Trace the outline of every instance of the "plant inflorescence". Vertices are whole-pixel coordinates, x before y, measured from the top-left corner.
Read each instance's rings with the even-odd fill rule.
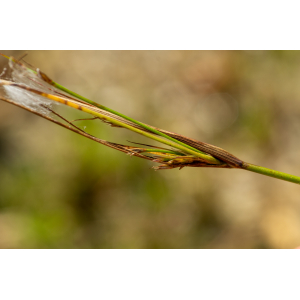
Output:
[[[0,86],[2,86],[7,96],[0,96],[0,99],[13,104],[29,111],[70,130],[114,149],[121,151],[130,155],[153,161],[160,165],[152,167],[156,170],[190,167],[203,167],[237,169],[241,169],[250,171],[299,184],[300,184],[300,177],[258,166],[248,163],[240,159],[221,148],[171,132],[142,123],[116,111],[90,100],[71,91],[49,78],[45,73],[13,58],[2,55],[8,59],[12,74],[12,79],[0,79]],[[161,143],[168,147],[160,147],[143,144],[137,144],[133,146],[119,144],[100,139],[87,133],[54,111],[53,106],[54,103],[60,103],[91,114],[94,118],[98,118],[111,126],[125,128]],[[53,118],[53,115],[58,116],[64,123]]]

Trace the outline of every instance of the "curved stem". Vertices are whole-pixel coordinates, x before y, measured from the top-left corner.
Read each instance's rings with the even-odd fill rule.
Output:
[[[298,184],[300,184],[300,177],[292,175],[274,170],[259,166],[248,163],[245,163],[243,167],[243,169],[254,172],[264,175],[287,181],[292,182]]]

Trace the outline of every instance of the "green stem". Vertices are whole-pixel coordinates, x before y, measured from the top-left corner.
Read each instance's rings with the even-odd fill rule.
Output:
[[[106,120],[116,125],[124,127],[133,131],[160,142],[181,150],[215,164],[220,164],[220,161],[216,159],[212,156],[206,154],[201,151],[183,143],[151,127],[143,123],[139,122],[113,110],[106,107],[84,97],[71,91],[59,84],[49,79],[49,81],[47,80],[45,81],[53,86],[67,93],[95,106],[119,116],[133,123],[137,124],[151,132],[155,133],[156,135],[146,132],[131,126],[123,123],[110,117],[101,114],[101,113],[93,111],[87,108],[82,109],[82,110]],[[277,171],[263,167],[247,163],[244,163],[242,169],[279,179],[287,181],[298,184],[300,184],[300,177]],[[176,154],[175,152],[169,150],[155,149],[144,149],[143,153],[144,152],[156,152]],[[6,56],[7,55],[0,54],[1,55],[16,62],[15,60]],[[37,73],[37,72],[29,68],[26,68],[33,73]],[[164,140],[161,137],[168,139],[169,141]],[[57,97],[58,96],[50,95],[49,96]],[[73,104],[72,107],[77,108]],[[183,155],[181,153],[177,153],[179,155]],[[64,100],[62,103],[66,104]],[[54,100],[60,102],[62,101]]]
[[[277,171],[263,167],[247,163],[243,168],[249,171],[255,172],[260,174],[272,177],[283,180],[291,182],[298,184],[300,184],[300,177]]]

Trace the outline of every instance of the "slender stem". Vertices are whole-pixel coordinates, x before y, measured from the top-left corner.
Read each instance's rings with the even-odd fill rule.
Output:
[[[287,181],[292,182],[298,184],[300,184],[300,177],[292,175],[274,170],[259,166],[248,163],[245,163],[243,169],[254,172],[264,175]]]
[[[86,102],[123,118],[136,124],[153,133],[146,132],[119,121],[83,106],[77,104],[51,94],[39,93],[37,91],[31,90],[31,91],[44,96],[55,101],[57,101],[77,109],[79,109],[104,119],[113,124],[123,127],[150,138],[201,158],[204,160],[216,165],[220,164],[220,161],[210,155],[205,154],[201,151],[183,143],[143,123],[137,121],[113,110],[88,99],[73,92],[46,77],[46,82],[59,89]],[[248,163],[243,163],[242,169],[279,179],[298,184],[300,184],[300,177],[270,169]],[[174,154],[174,152],[168,150],[150,149],[144,149],[144,152],[157,152]],[[27,69],[34,73],[38,73],[35,71],[28,68]],[[15,62],[15,59],[9,58]]]

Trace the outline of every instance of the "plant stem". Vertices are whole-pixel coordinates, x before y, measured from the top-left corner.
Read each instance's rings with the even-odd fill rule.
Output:
[[[135,120],[104,106],[71,91],[59,84],[53,81],[44,74],[39,71],[38,72],[26,67],[31,72],[41,75],[44,81],[57,88],[83,101],[101,109],[96,111],[85,105],[87,104],[80,104],[66,98],[44,93],[27,87],[26,89],[53,100],[86,112],[105,120],[114,125],[123,127],[147,137],[175,148],[200,158],[210,164],[209,166],[217,167],[222,163],[212,155],[207,154],[161,132],[150,126]],[[300,177],[259,166],[244,162],[240,162],[243,163],[237,167],[246,170],[264,175],[298,184],[300,184]],[[185,154],[169,150],[155,148],[157,149],[143,149],[143,152],[154,152],[176,155],[180,156]],[[131,125],[122,122],[111,117],[103,114],[103,110],[111,113],[122,118],[132,122]],[[139,125],[148,131],[146,131],[133,127],[132,123]],[[25,67],[24,65],[11,58],[10,58],[2,54],[1,55]],[[11,84],[8,81],[0,80],[4,86],[4,84]],[[110,147],[114,148],[112,143],[105,143]],[[15,86],[19,86],[21,88],[25,87],[14,83]],[[184,155],[181,159],[188,159]],[[106,142],[101,140],[100,144]],[[126,151],[120,150],[126,152]]]
[[[292,182],[298,184],[300,184],[300,177],[292,175],[274,170],[259,166],[248,163],[245,163],[244,167],[243,165],[243,169],[254,172],[264,175],[287,181]]]

